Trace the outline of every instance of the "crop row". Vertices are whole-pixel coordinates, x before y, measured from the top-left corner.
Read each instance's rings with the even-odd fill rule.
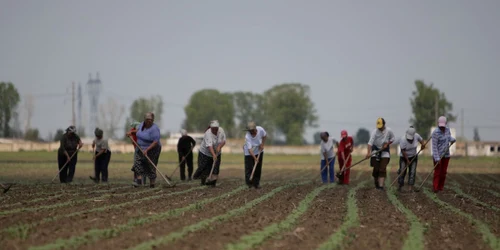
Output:
[[[500,249],[500,241],[491,231],[488,225],[480,220],[476,219],[470,214],[461,210],[461,209],[454,206],[440,199],[437,194],[433,192],[428,187],[424,187],[423,191],[426,196],[437,204],[441,207],[450,211],[457,215],[461,216],[467,219],[476,229],[483,237],[483,241],[487,244],[493,249]],[[453,191],[460,190],[455,185],[455,188],[451,187]],[[475,199],[471,199],[472,202],[476,203],[479,201]],[[427,181],[427,184],[432,184],[432,181]],[[420,180],[422,180],[419,174],[417,177]],[[469,196],[467,198],[474,198]]]

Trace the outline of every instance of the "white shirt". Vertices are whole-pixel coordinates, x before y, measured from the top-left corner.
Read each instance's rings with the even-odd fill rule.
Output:
[[[199,149],[199,152],[202,153],[207,156],[212,157],[212,155],[209,149],[210,145],[211,146],[214,148],[214,152],[219,143],[216,135],[214,135],[211,131],[211,129],[208,129],[205,133]]]
[[[104,149],[109,150],[108,141],[105,139],[101,139],[95,138],[93,142],[94,142],[96,148],[94,149],[98,152],[99,152]]]
[[[407,138],[406,140],[406,135],[402,136],[400,140],[400,146],[401,150],[405,150],[407,157],[412,157],[416,155],[419,142],[420,141],[424,139],[417,133],[415,133],[413,143],[408,142]],[[403,156],[402,152],[401,151],[399,154],[402,158]]]
[[[334,139],[330,137],[329,137],[325,143],[322,139],[320,145],[320,150],[321,160],[325,160],[324,157],[324,153],[326,152],[328,159],[332,158],[335,156],[334,149]]]
[[[368,145],[372,146],[373,145],[377,147],[378,149],[382,149],[383,145],[388,142],[394,142],[395,138],[394,134],[390,128],[386,127],[384,131],[380,131],[379,129],[374,129],[369,140]],[[385,151],[383,151],[381,155],[382,158],[390,158],[390,153]]]
[[[262,143],[262,138],[267,136],[267,134],[265,130],[260,126],[256,126],[257,134],[253,138],[249,131],[246,133],[245,138],[245,143],[243,147],[245,156],[251,155],[248,149],[250,148],[252,149],[254,154],[256,155],[260,153],[260,151],[259,147]]]

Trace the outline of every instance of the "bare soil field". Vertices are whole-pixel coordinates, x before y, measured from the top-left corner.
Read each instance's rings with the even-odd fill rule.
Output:
[[[264,163],[260,189],[248,188],[244,183],[243,168],[237,157],[222,163],[220,179],[216,187],[200,186],[199,181],[179,182],[177,172],[172,179],[178,184],[170,189],[160,178],[155,188],[146,187],[132,188],[132,173],[126,159],[113,165],[109,184],[94,184],[88,177],[92,171],[90,163],[83,161],[78,164],[74,184],[50,183],[57,171],[56,163],[47,163],[48,156],[39,156],[17,162],[12,159],[0,159],[0,183],[15,183],[8,192],[0,195],[0,249],[225,249],[229,250],[252,249],[463,249],[500,249],[500,163],[491,160],[451,159],[445,191],[436,194],[431,191],[432,175],[419,192],[398,192],[395,187],[388,188],[396,174],[397,160],[391,161],[385,191],[375,190],[369,164],[361,164],[352,169],[350,185],[324,184],[320,180],[318,159],[308,162],[308,158],[269,158]],[[422,160],[419,164],[416,184],[420,185],[432,169],[428,161]],[[164,162],[159,166],[163,173],[170,174],[175,168],[175,163]]]

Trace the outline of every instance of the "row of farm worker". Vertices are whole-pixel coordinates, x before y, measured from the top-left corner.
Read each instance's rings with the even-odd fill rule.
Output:
[[[437,122],[437,127],[432,133],[431,138],[425,140],[417,133],[415,128],[410,126],[402,137],[398,140],[383,118],[378,118],[374,129],[367,144],[367,152],[365,157],[359,162],[352,164],[353,139],[345,129],[340,132],[340,140],[336,143],[332,136],[326,131],[321,133],[320,153],[320,171],[322,182],[327,183],[349,184],[351,168],[360,163],[369,159],[375,188],[379,190],[385,190],[384,185],[387,168],[391,158],[390,146],[396,142],[400,144],[398,178],[399,188],[401,192],[407,175],[409,191],[413,191],[415,182],[419,152],[425,148],[427,143],[432,139],[432,154],[434,165],[433,191],[438,192],[443,190],[450,158],[449,148],[456,140],[451,136],[446,117],[440,116]],[[195,140],[187,134],[186,130],[181,131],[182,135],[178,142],[177,147],[181,181],[200,180],[201,185],[216,186],[219,175],[222,158],[222,149],[226,143],[226,136],[224,130],[216,119],[209,123],[199,147],[197,168],[194,172],[192,150],[196,144]],[[153,112],[147,112],[142,122],[134,122],[130,124],[131,128],[127,133],[135,147],[132,170],[133,174],[133,186],[138,187],[146,185],[149,178],[149,186],[154,188],[157,177],[157,165],[161,152],[160,129],[154,122],[154,116]],[[252,121],[247,124],[245,142],[243,146],[245,183],[251,188],[260,188],[260,182],[267,134],[265,129]],[[78,151],[83,145],[74,126],[69,126],[62,138],[58,152],[59,178],[61,183],[71,183],[75,173]],[[108,168],[111,157],[111,151],[101,129],[96,128],[92,146],[94,153],[93,157],[95,173],[89,178],[96,182],[108,183]],[[335,175],[334,166],[337,158],[340,171]],[[420,143],[420,151],[417,151]]]

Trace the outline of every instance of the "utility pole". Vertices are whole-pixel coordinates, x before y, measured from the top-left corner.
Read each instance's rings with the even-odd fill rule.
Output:
[[[464,110],[462,107],[461,112],[461,136],[465,141],[464,130]]]
[[[468,157],[468,146],[467,141],[464,134],[465,134],[464,131],[464,110],[462,107],[461,112],[461,136],[464,141],[464,146],[465,156]]]
[[[72,125],[75,126],[76,126],[76,122],[75,107],[75,82],[72,82]]]

